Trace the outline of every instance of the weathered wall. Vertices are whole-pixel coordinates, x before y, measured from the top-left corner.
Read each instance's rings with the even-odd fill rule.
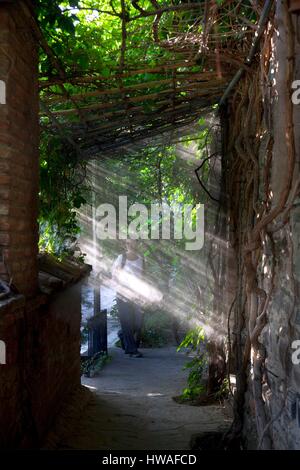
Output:
[[[43,294],[28,302],[22,297],[0,302],[0,325],[1,339],[5,341],[7,353],[6,364],[0,367],[0,448],[29,447],[36,447],[42,444],[45,437],[69,397],[80,385],[80,334],[81,306],[80,283],[54,295],[49,301]]]
[[[242,433],[249,447],[284,449],[300,449],[300,365],[292,363],[292,341],[300,339],[299,294],[300,280],[299,184],[300,140],[300,106],[293,105],[291,99],[291,82],[300,78],[300,45],[297,32],[297,17],[288,13],[287,2],[276,1],[275,30],[269,29],[261,44],[261,62],[254,64],[252,76],[246,75],[241,82],[228,110],[231,117],[228,131],[229,139],[227,187],[230,199],[231,244],[236,254],[236,263],[231,265],[227,275],[237,274],[236,298],[232,316],[233,364],[237,372],[239,411],[242,422]]]
[[[295,161],[291,182],[290,195],[285,205],[293,204],[288,220],[284,227],[274,233],[275,255],[278,261],[275,268],[274,291],[268,314],[268,321],[261,335],[262,341],[266,348],[267,354],[266,395],[269,399],[267,410],[268,420],[274,420],[271,427],[273,442],[277,449],[300,449],[300,415],[297,415],[296,410],[300,403],[300,365],[292,364],[292,342],[300,338],[299,297],[299,262],[300,258],[299,243],[300,239],[299,224],[300,211],[298,206],[299,198],[293,199],[293,191],[296,187],[299,178],[300,146],[300,106],[291,104],[291,83],[289,79],[289,68],[293,68],[290,79],[295,80],[300,78],[300,45],[297,31],[298,18],[292,14],[290,19],[293,29],[289,35],[285,34],[288,23],[283,2],[277,2],[275,25],[279,35],[274,33],[275,52],[271,62],[270,75],[273,85],[273,94],[269,103],[274,130],[274,140],[272,156],[271,177],[270,183],[275,195],[273,205],[280,204],[279,200],[287,183],[288,163],[288,140],[286,128],[293,125],[292,138],[294,142],[294,155]],[[294,56],[294,63],[289,62],[290,55]],[[291,115],[289,119],[289,105],[291,109]],[[292,47],[294,54],[289,54]]]
[[[31,295],[36,291],[37,283],[37,239],[38,235],[37,218],[38,168],[38,143],[39,135],[38,112],[38,92],[37,75],[38,71],[37,44],[34,40],[29,18],[26,14],[25,2],[19,1],[10,3],[0,1],[0,79],[6,83],[6,104],[0,104],[0,277],[8,279],[12,278],[14,284],[21,294]]]
[[[21,295],[0,302],[0,340],[6,343],[6,365],[0,365],[0,448],[23,447],[35,447],[41,444],[45,436],[70,393],[80,385],[80,286],[70,287],[50,299],[38,292],[38,238],[37,213],[39,162],[38,146],[39,136],[37,68],[37,42],[33,35],[33,29],[29,8],[31,2],[20,1],[10,2],[0,1],[0,79],[6,83],[6,104],[0,104],[0,279],[11,279]]]

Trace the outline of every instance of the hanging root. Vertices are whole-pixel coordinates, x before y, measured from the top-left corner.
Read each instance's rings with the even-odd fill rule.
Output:
[[[268,321],[268,309],[274,289],[274,283],[276,260],[273,233],[286,225],[289,220],[289,215],[300,189],[300,179],[294,181],[295,159],[295,143],[293,117],[293,107],[290,94],[291,86],[294,75],[294,30],[286,1],[284,8],[284,18],[287,35],[287,48],[285,113],[286,145],[287,165],[276,204],[272,208],[270,198],[270,174],[274,141],[270,129],[264,127],[270,125],[268,117],[270,113],[266,106],[267,99],[263,99],[263,87],[259,87],[259,83],[265,84],[265,90],[268,90],[268,68],[270,63],[272,28],[267,28],[262,51],[259,70],[246,77],[234,96],[235,119],[232,125],[229,151],[231,155],[229,184],[230,200],[230,218],[234,228],[235,237],[232,243],[236,250],[238,261],[238,281],[237,298],[245,293],[246,315],[243,309],[243,302],[235,302],[235,325],[236,337],[234,346],[236,355],[242,355],[237,374],[236,413],[233,429],[236,435],[243,429],[244,400],[250,361],[252,362],[252,390],[254,401],[259,447],[263,449],[272,449],[271,425],[276,418],[268,421],[263,390],[266,352],[260,336]],[[266,284],[266,277],[261,271],[263,257],[268,258],[264,248],[265,244],[270,247],[272,263],[268,283],[268,293],[260,286]],[[266,154],[263,170],[260,175],[259,164],[260,136],[267,135]],[[259,187],[265,188],[263,200],[259,202]],[[242,341],[242,334],[246,331],[246,339]],[[245,315],[248,321],[245,325]]]

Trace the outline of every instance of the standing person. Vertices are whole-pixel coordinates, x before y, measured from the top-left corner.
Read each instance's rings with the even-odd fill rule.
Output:
[[[144,271],[144,258],[137,254],[137,241],[130,239],[126,241],[126,252],[118,256],[112,268],[112,275],[117,284],[117,304],[122,332],[122,341],[125,350],[125,354],[129,354],[132,357],[139,358],[143,356],[138,349],[140,343],[143,318],[141,309],[138,302],[139,292],[141,289],[141,282]]]

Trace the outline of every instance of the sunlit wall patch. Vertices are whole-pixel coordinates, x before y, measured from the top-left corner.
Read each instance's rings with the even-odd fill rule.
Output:
[[[6,83],[2,80],[0,80],[0,105],[5,105],[6,103]]]

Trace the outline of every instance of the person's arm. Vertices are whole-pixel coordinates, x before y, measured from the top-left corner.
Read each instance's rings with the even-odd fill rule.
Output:
[[[112,266],[111,272],[112,278],[115,278],[117,275],[121,267],[122,254],[121,256],[120,254],[114,262]]]

